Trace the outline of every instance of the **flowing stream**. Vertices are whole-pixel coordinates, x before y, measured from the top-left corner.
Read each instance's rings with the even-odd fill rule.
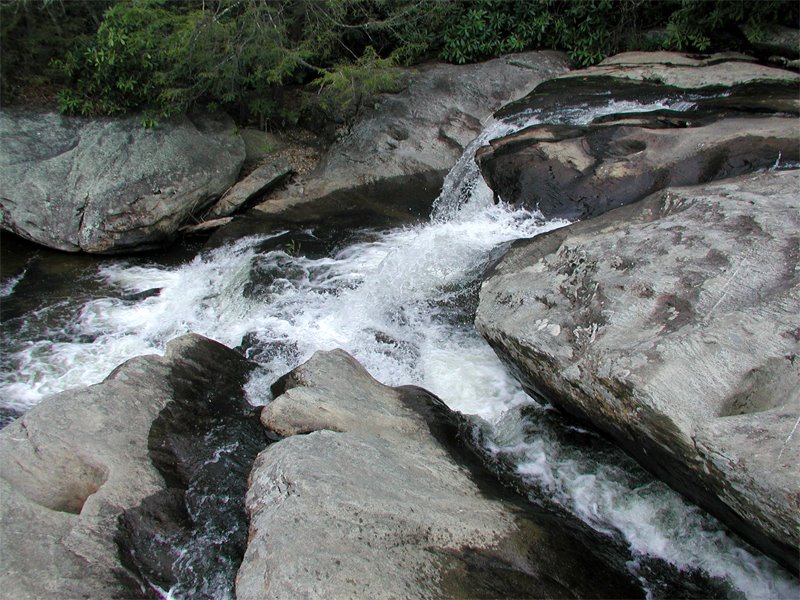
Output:
[[[246,386],[249,400],[256,405],[270,402],[269,385],[279,376],[308,358],[317,350],[341,347],[355,356],[379,380],[389,385],[414,384],[430,389],[454,409],[477,416],[482,421],[487,453],[524,487],[531,500],[591,527],[610,543],[626,547],[629,570],[652,597],[669,596],[675,581],[689,576],[711,581],[729,597],[768,598],[800,598],[797,579],[726,531],[721,524],[640,469],[631,459],[596,435],[571,425],[550,407],[534,404],[472,327],[481,274],[511,240],[531,237],[566,224],[544,221],[540,215],[494,203],[472,160],[476,146],[547,116],[527,114],[525,122],[492,122],[449,174],[430,221],[397,229],[336,232],[308,231],[293,237],[284,231],[244,238],[226,246],[167,261],[162,256],[127,259],[63,259],[70,265],[61,275],[48,270],[47,257],[32,258],[7,267],[0,287],[3,306],[3,345],[0,405],[22,412],[49,393],[101,381],[118,364],[135,355],[162,352],[168,339],[194,331],[241,350],[261,366]],[[575,122],[589,121],[599,112],[577,111],[557,118]],[[640,111],[664,108],[663,104],[629,107]],[[621,112],[621,106],[609,104],[607,112]]]

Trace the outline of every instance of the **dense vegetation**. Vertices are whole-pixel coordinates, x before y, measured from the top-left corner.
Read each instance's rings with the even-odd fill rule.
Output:
[[[577,65],[586,67],[619,50],[660,48],[701,51],[744,48],[770,22],[797,27],[799,2],[791,0],[413,0],[0,0],[2,31],[1,80],[4,103],[31,96],[31,90],[57,91],[57,103],[62,112],[88,115],[142,112],[145,123],[196,107],[223,107],[243,120],[258,121],[261,126],[295,121],[304,112],[354,110],[372,93],[390,90],[400,84],[392,67],[437,57],[455,63],[466,63],[524,49],[551,48],[566,50]]]

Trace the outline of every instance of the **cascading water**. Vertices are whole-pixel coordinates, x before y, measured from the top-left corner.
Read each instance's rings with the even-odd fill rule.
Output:
[[[728,595],[758,598],[797,597],[800,592],[796,579],[725,531],[719,523],[643,472],[630,459],[595,435],[568,425],[551,409],[533,404],[472,327],[480,275],[504,243],[565,225],[561,222],[545,222],[540,215],[495,204],[473,161],[475,149],[495,137],[556,116],[538,114],[515,122],[492,122],[449,174],[430,223],[390,231],[355,230],[348,243],[323,256],[305,256],[302,244],[276,245],[277,234],[243,238],[228,246],[204,252],[177,268],[120,261],[104,264],[95,273],[96,297],[39,306],[3,322],[3,379],[0,389],[4,404],[21,410],[36,403],[43,395],[71,387],[98,382],[122,361],[139,354],[162,352],[167,340],[191,330],[242,350],[262,366],[247,383],[251,403],[269,402],[269,384],[317,350],[341,347],[356,356],[377,379],[389,385],[416,384],[432,390],[454,409],[481,417],[487,454],[505,465],[535,503],[554,507],[629,549],[628,568],[653,595],[666,595],[671,588],[665,577],[681,578],[690,571],[726,589]],[[560,121],[585,122],[605,112],[659,110],[666,104],[620,106],[612,102],[606,107],[557,115]],[[30,275],[24,273],[0,286],[7,299]],[[652,568],[653,561],[671,567],[661,571]]]

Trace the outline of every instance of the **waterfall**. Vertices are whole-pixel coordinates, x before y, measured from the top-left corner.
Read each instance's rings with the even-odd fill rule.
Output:
[[[529,114],[510,120],[492,120],[465,152],[446,179],[429,223],[386,231],[356,230],[348,244],[325,256],[305,256],[294,247],[276,247],[266,235],[243,238],[223,248],[203,252],[178,267],[129,260],[105,261],[90,274],[94,297],[62,298],[4,322],[1,396],[5,405],[25,410],[46,394],[99,381],[121,362],[139,354],[162,352],[168,340],[191,330],[241,350],[261,366],[247,384],[248,399],[255,404],[270,402],[269,385],[279,376],[311,356],[314,351],[341,347],[356,356],[377,379],[389,385],[416,384],[433,391],[452,408],[473,415],[483,424],[487,453],[509,465],[533,501],[555,507],[629,550],[629,570],[656,596],[665,576],[680,580],[682,572],[695,571],[731,591],[751,597],[797,597],[798,583],[782,569],[728,533],[716,521],[649,476],[627,457],[591,433],[572,427],[550,409],[533,404],[472,327],[481,274],[503,244],[564,226],[565,222],[545,222],[541,215],[495,203],[474,161],[475,150],[488,141],[539,122],[586,122],[601,114],[626,110],[650,111],[670,107],[669,102],[630,106],[610,102],[607,106],[556,115]],[[28,277],[27,273],[1,286],[11,297]],[[673,575],[653,573],[652,560],[671,566]]]

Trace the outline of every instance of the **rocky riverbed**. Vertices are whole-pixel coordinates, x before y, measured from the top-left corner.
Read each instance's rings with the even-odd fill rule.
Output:
[[[318,168],[279,191],[272,179],[287,176],[287,166],[267,163],[227,193],[218,214],[213,203],[234,181],[245,152],[223,121],[193,127],[224,147],[227,175],[208,189],[207,171],[195,164],[199,184],[187,186],[190,207],[152,235],[125,237],[112,223],[107,245],[58,217],[73,229],[57,244],[52,223],[18,212],[21,203],[8,190],[36,188],[39,171],[71,172],[92,127],[115,132],[120,125],[77,121],[58,148],[37,144],[37,117],[25,116],[24,142],[7,149],[3,158],[3,228],[63,249],[114,252],[171,240],[180,225],[210,209],[213,217],[263,198],[264,203],[224,225],[205,251],[176,265],[102,262],[98,298],[85,297],[57,339],[22,340],[3,358],[10,421],[0,434],[3,589],[15,597],[793,597],[799,590],[796,569],[800,479],[800,259],[798,188],[798,75],[757,64],[743,55],[701,57],[665,53],[614,56],[594,69],[567,73],[564,56],[528,53],[472,67],[429,66],[414,75],[405,92],[385,98],[326,153]],[[52,310],[47,300],[35,298],[35,260],[4,268],[3,334],[26,335],[26,321]],[[46,378],[121,365],[96,384],[48,395],[25,413]],[[724,530],[613,448],[610,439],[651,472],[784,565],[784,570]],[[430,224],[421,221],[447,170],[476,134]],[[35,147],[41,161],[31,170],[13,166],[8,152]],[[526,397],[477,335],[472,321],[529,396]],[[79,177],[73,186],[95,203],[105,197]],[[55,198],[51,192],[31,195],[43,215]],[[163,194],[121,185],[162,206]],[[365,223],[406,225],[387,231],[349,227]],[[509,101],[482,132],[480,122]]]

